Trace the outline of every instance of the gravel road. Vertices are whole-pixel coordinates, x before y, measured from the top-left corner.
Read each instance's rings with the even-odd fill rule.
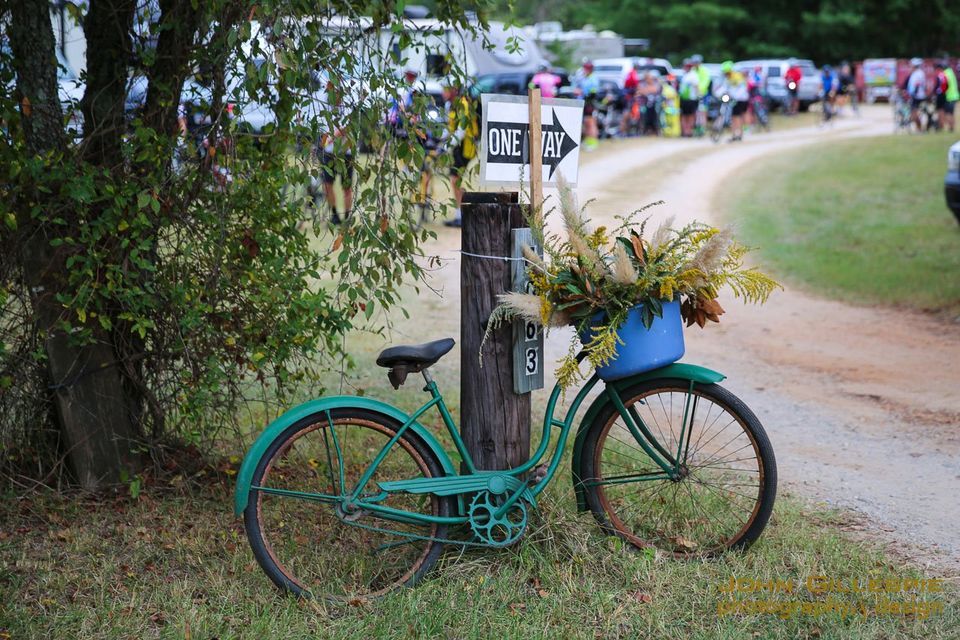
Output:
[[[747,308],[730,298],[722,302],[728,312],[721,323],[702,331],[688,330],[686,360],[715,368],[730,376],[724,384],[746,401],[762,419],[776,451],[782,486],[792,492],[864,514],[868,533],[893,544],[897,553],[955,577],[960,575],[960,358],[960,323],[902,310],[852,306],[817,298],[787,287],[762,308]],[[886,107],[866,108],[861,119],[848,118],[827,129],[808,127],[748,137],[742,144],[714,144],[702,141],[659,140],[649,144],[624,143],[583,165],[579,189],[580,200],[596,199],[590,209],[597,225],[649,201],[664,200],[666,204],[655,210],[657,217],[674,215],[678,223],[697,218],[717,224],[736,224],[736,219],[723,219],[716,205],[716,189],[743,167],[787,148],[816,147],[839,138],[890,134],[890,114]],[[644,173],[658,174],[657,165],[669,165],[672,172],[651,184],[644,184]],[[639,201],[631,196],[631,185],[645,197]]]

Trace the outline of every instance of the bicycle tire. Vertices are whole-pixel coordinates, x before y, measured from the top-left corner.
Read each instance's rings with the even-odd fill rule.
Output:
[[[717,117],[714,121],[711,126],[710,135],[713,142],[718,143],[721,139],[724,127],[721,115]]]
[[[660,470],[639,446],[631,445],[629,433],[611,402],[590,425],[582,454],[580,476],[584,484],[587,503],[602,529],[638,548],[652,547],[676,557],[711,557],[730,549],[746,549],[759,537],[768,522],[776,496],[777,477],[775,456],[764,429],[752,411],[730,392],[717,385],[695,385],[692,392],[697,399],[690,416],[690,430],[682,462],[687,474],[679,480],[661,479],[630,482],[629,477]],[[667,451],[680,448],[676,434],[669,436],[672,425],[662,424],[659,416],[680,418],[682,407],[673,403],[690,392],[689,380],[664,379],[642,382],[621,392],[625,407],[632,407]],[[745,437],[728,439],[732,432],[723,433],[736,422]],[[719,458],[717,451],[730,446],[740,446],[731,452],[735,457]],[[724,414],[733,418],[718,431],[709,435]],[[750,512],[731,517],[732,507]],[[705,409],[699,404],[705,399],[711,404]],[[725,442],[717,450],[718,437]],[[672,512],[666,505],[670,497]]]
[[[376,598],[396,588],[415,585],[433,567],[442,552],[443,544],[436,540],[419,540],[395,534],[391,535],[362,528],[370,526],[401,531],[403,527],[413,527],[408,533],[436,538],[447,538],[447,525],[435,524],[428,528],[389,521],[368,513],[345,514],[338,505],[319,503],[258,491],[257,487],[304,491],[294,481],[306,480],[311,487],[324,483],[320,468],[327,464],[330,494],[339,480],[340,456],[332,451],[342,449],[344,478],[354,482],[367,467],[375,454],[402,426],[394,419],[376,412],[353,408],[314,413],[289,426],[271,443],[259,461],[253,474],[249,501],[243,515],[246,534],[256,560],[276,586],[299,597],[344,601],[360,598]],[[368,484],[368,491],[376,491],[376,481],[386,479],[391,470],[400,475],[389,479],[443,476],[443,468],[433,451],[409,430],[400,437]],[[418,503],[429,503],[429,512],[446,517],[455,511],[453,499],[429,494],[391,494],[379,504],[407,509]],[[323,449],[302,444],[305,437],[313,435],[310,445],[319,445],[320,428],[341,432],[333,450],[327,442]],[[355,460],[347,447],[356,438],[357,449],[371,460]],[[361,551],[379,554],[373,561],[361,556]],[[401,470],[399,464],[407,457],[413,464]],[[369,432],[346,433],[350,425]],[[300,460],[284,465],[296,452]],[[336,539],[336,550],[323,542]],[[282,504],[292,505],[289,511],[279,511]]]

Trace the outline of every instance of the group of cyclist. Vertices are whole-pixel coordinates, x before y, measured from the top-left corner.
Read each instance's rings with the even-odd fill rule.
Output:
[[[600,128],[597,115],[600,110],[613,113],[613,117],[607,119],[608,135],[624,137],[634,131],[639,134],[659,134],[661,129],[661,112],[665,99],[670,97],[672,78],[661,78],[656,72],[636,62],[628,73],[618,94],[611,95],[609,88],[604,89],[596,75],[593,62],[585,59],[579,70],[573,75],[571,83],[574,97],[584,100],[583,144],[585,151],[591,151],[597,147],[600,134]],[[539,86],[543,94],[544,87],[539,81],[539,74],[532,79],[531,86]]]
[[[729,124],[734,142],[742,139],[744,126],[760,117],[766,125],[766,110],[763,106],[762,85],[763,77],[759,68],[747,73],[737,72],[732,61],[722,63],[720,78],[713,78],[699,54],[683,60],[682,74],[662,77],[658,72],[637,62],[627,74],[611,106],[609,91],[602,91],[592,61],[586,60],[572,78],[573,95],[584,100],[583,141],[585,150],[591,150],[597,146],[600,133],[597,118],[599,109],[614,107],[620,111],[619,116],[611,120],[616,124],[613,132],[607,131],[608,135],[622,137],[632,133],[656,135],[662,133],[661,111],[668,105],[679,103],[679,136],[684,137],[703,135],[710,119],[717,116],[718,106],[729,102]],[[530,86],[540,86],[543,95],[555,95],[558,77],[543,68],[533,79]]]
[[[910,60],[911,72],[897,89],[899,103],[905,113],[909,106],[909,115],[905,114],[900,118],[908,129],[915,127],[917,131],[936,129],[946,129],[953,132],[955,127],[954,113],[956,104],[960,97],[956,74],[952,66],[945,60],[936,61],[933,66],[933,74],[929,78],[924,68],[924,61],[920,58],[914,58]]]
[[[853,112],[858,113],[855,79],[851,65],[844,60],[836,70],[829,64],[823,66],[820,75],[820,96],[824,121],[829,121],[838,113],[840,108],[849,102]]]
[[[412,108],[418,94],[429,103],[433,98],[425,93],[423,85],[417,82],[418,74],[417,70],[407,69],[405,73],[406,90],[390,109],[387,116],[387,124],[393,135],[422,146],[424,150],[422,166],[416,167],[420,174],[420,182],[417,202],[421,208],[421,223],[427,214],[430,186],[437,160],[442,156],[449,156],[449,181],[455,204],[452,218],[444,221],[445,226],[458,227],[462,226],[463,179],[469,165],[478,154],[480,130],[480,104],[455,79],[449,76],[442,81],[442,100],[425,110]]]
[[[678,102],[680,137],[702,136],[712,121],[730,129],[732,142],[742,140],[745,124],[766,123],[763,68],[739,71],[731,60],[721,64],[719,77],[712,77],[700,55],[684,59],[681,75],[661,77],[656,71],[637,62],[628,73],[611,106],[609,87],[602,87],[591,60],[586,60],[571,79],[572,95],[584,100],[583,147],[588,151],[597,147],[600,134],[598,111],[603,108],[605,126],[617,135],[661,133],[663,103]],[[431,158],[450,154],[450,182],[456,203],[453,218],[444,222],[451,226],[460,226],[463,191],[461,181],[466,168],[479,153],[479,102],[451,80],[444,83],[442,101],[432,110],[435,121],[431,128],[414,121],[414,96],[423,90],[416,71],[408,69],[403,73],[407,90],[394,104],[387,117],[388,128],[397,136],[414,131]],[[344,138],[349,114],[342,98],[328,83],[329,108],[321,136],[315,147],[321,167],[321,177],[312,181],[308,188],[316,209],[329,208],[329,218],[335,225],[351,216],[354,169],[354,144]],[[956,73],[946,61],[936,62],[929,77],[920,58],[911,59],[911,72],[896,92],[905,109],[909,105],[909,125],[921,130],[921,113],[936,114],[925,122],[954,131],[954,108],[960,97]],[[825,64],[819,74],[824,117],[830,119],[848,99],[856,111],[856,86],[851,64],[844,62],[837,69]],[[209,118],[186,101],[177,112],[184,138],[196,138],[202,161],[210,165],[222,188],[231,177],[220,169],[215,149],[206,142],[206,131],[210,126]],[[530,87],[539,87],[544,98],[560,96],[562,78],[544,64],[532,78]],[[789,97],[785,112],[796,113],[802,69],[791,63],[784,76]],[[345,207],[341,217],[333,185],[340,180]],[[419,171],[429,179],[427,166]]]

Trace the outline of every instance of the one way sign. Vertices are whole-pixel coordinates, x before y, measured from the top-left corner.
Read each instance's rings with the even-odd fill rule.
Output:
[[[530,173],[528,135],[529,115],[526,96],[482,94],[481,181],[487,186],[518,186],[522,181],[529,181]],[[558,174],[562,174],[568,183],[575,185],[578,177],[583,102],[577,100],[559,99],[543,99],[541,107],[541,144],[543,184],[554,184]]]

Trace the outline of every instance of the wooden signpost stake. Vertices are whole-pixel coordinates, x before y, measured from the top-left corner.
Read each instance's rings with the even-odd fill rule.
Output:
[[[542,157],[541,94],[539,88],[530,88],[528,94],[530,169],[530,193],[531,215],[540,218],[543,199],[542,170]]]

